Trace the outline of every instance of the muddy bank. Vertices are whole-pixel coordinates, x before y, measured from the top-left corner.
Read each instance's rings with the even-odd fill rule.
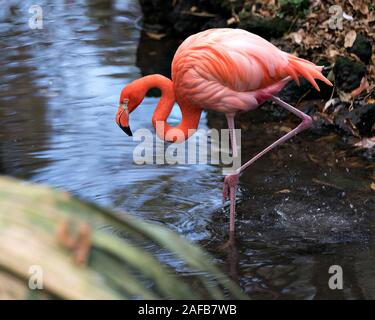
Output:
[[[304,110],[316,119],[314,129],[317,133],[336,132],[355,148],[363,148],[362,154],[372,159],[374,154],[375,112],[375,95],[372,81],[374,76],[373,61],[373,49],[372,33],[364,28],[364,24],[373,23],[374,15],[361,8],[349,5],[344,8],[346,13],[351,14],[357,19],[353,26],[357,33],[349,28],[344,20],[343,30],[330,29],[328,23],[330,17],[327,12],[332,1],[322,1],[319,7],[306,1],[283,1],[278,4],[274,1],[258,2],[219,0],[200,1],[196,0],[182,1],[150,1],[140,0],[144,17],[143,22],[144,29],[138,51],[138,64],[144,75],[157,72],[170,76],[170,64],[173,58],[173,53],[184,38],[194,33],[210,28],[226,27],[241,28],[257,34],[271,41],[285,51],[292,52],[325,67],[324,74],[335,84],[334,89],[319,81],[321,92],[317,92],[307,81],[302,80],[300,87],[291,82],[280,94],[282,98]],[[271,114],[277,119],[281,111],[271,107]],[[245,124],[252,115],[243,115],[240,120]],[[209,119],[220,115],[209,113]],[[326,26],[320,29],[319,24]]]

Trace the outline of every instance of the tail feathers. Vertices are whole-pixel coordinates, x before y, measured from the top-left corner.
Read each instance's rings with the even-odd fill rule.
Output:
[[[303,76],[307,80],[308,80],[318,92],[320,89],[315,80],[318,79],[322,81],[328,85],[332,86],[332,84],[321,72],[324,67],[318,66],[311,62],[297,57],[292,55],[288,55],[288,59],[289,63],[286,68],[286,71],[295,82],[299,85],[299,77]]]

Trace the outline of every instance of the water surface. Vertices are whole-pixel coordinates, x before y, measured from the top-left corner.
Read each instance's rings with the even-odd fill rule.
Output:
[[[141,37],[140,22],[141,12],[137,1],[40,1],[44,15],[44,30],[31,30],[28,25],[28,10],[34,1],[1,1],[0,26],[0,49],[2,65],[0,69],[0,170],[4,173],[70,191],[81,198],[102,205],[119,208],[143,219],[161,223],[178,232],[189,240],[196,241],[212,254],[214,260],[235,279],[252,298],[301,298],[305,299],[348,298],[375,298],[375,282],[373,232],[374,197],[370,185],[374,166],[351,153],[337,136],[318,136],[310,132],[279,148],[254,165],[242,178],[238,199],[237,234],[236,246],[229,249],[223,246],[227,240],[228,208],[221,207],[221,191],[223,178],[220,166],[204,165],[134,165],[131,152],[138,143],[124,135],[114,122],[119,93],[125,84],[141,76],[142,72],[136,65],[138,43]],[[254,113],[254,119],[244,125],[251,127],[244,136],[243,160],[247,158],[283,134],[283,126],[296,125],[262,118],[263,109]],[[133,128],[152,128],[151,118],[158,99],[154,97],[146,97],[142,105],[132,114],[131,123]],[[341,265],[344,270],[344,291],[333,291],[328,288],[328,267],[335,264]],[[180,271],[177,259],[163,255],[163,259]],[[177,107],[172,112],[170,123],[177,123],[181,116]],[[201,128],[209,128],[205,115],[201,122]],[[222,126],[222,119],[211,122],[210,126]],[[151,43],[150,51],[144,52],[146,58],[154,53]],[[160,44],[154,42],[155,52],[160,52]]]

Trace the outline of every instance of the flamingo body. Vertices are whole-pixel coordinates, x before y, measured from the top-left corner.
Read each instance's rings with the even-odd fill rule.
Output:
[[[241,111],[248,111],[256,108],[266,99],[280,91],[289,80],[294,79],[298,82],[298,76],[304,76],[313,84],[315,88],[319,89],[314,78],[330,83],[321,73],[322,68],[306,60],[301,59],[282,51],[266,40],[256,35],[241,29],[210,29],[191,36],[185,40],[177,50],[172,63],[172,78],[177,102],[187,99],[193,104],[203,109],[211,109],[226,113],[235,113]]]
[[[211,109],[226,114],[230,131],[233,157],[237,157],[237,148],[234,131],[234,116],[238,113],[255,109],[266,100],[270,99],[280,106],[291,112],[303,120],[300,125],[276,141],[245,163],[233,174],[226,176],[224,181],[223,196],[224,200],[230,198],[230,232],[234,233],[235,197],[240,174],[254,162],[275,147],[291,138],[311,125],[312,118],[278,98],[274,96],[292,79],[298,83],[300,77],[304,77],[318,90],[320,89],[314,79],[318,79],[331,86],[333,84],[321,74],[322,68],[313,63],[282,51],[269,42],[258,36],[243,30],[222,28],[204,31],[191,36],[182,43],[176,52],[172,64],[172,80],[160,75],[150,75],[136,80],[129,84],[122,90],[120,98],[120,105],[117,112],[116,121],[127,134],[131,135],[129,124],[129,115],[142,101],[149,89],[156,87],[161,89],[162,95],[153,115],[152,122],[159,137],[172,142],[180,142],[186,140],[198,126],[201,114],[203,109]],[[168,124],[167,120],[176,100],[179,104],[182,114],[182,120],[177,126],[173,127]]]

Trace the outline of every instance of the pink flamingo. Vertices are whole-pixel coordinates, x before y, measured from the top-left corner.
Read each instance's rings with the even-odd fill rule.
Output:
[[[275,147],[311,126],[312,118],[275,96],[289,81],[293,80],[299,84],[299,77],[304,76],[319,92],[319,88],[314,79],[318,79],[331,86],[333,84],[321,74],[322,68],[308,61],[282,51],[269,42],[256,35],[240,29],[228,29],[224,28],[207,30],[191,36],[182,43],[175,54],[172,64],[172,81],[161,75],[150,75],[134,81],[126,86],[121,92],[120,103],[116,117],[116,122],[127,135],[132,135],[129,125],[129,115],[142,101],[148,90],[155,87],[160,88],[162,95],[151,120],[158,136],[168,141],[179,142],[189,138],[192,130],[198,127],[201,114],[203,109],[210,109],[225,113],[230,131],[232,150],[233,157],[237,157],[237,146],[234,131],[234,117],[238,113],[256,109],[260,104],[269,99],[302,119],[301,123],[294,129],[276,141],[245,163],[234,173],[226,176],[224,181],[223,200],[230,199],[230,232],[234,235],[235,225],[235,197],[240,174],[258,159]],[[168,126],[167,119],[176,100],[179,105],[182,113],[182,121],[175,127]],[[162,126],[155,124],[161,120]],[[178,134],[174,129],[178,130],[183,134]]]

